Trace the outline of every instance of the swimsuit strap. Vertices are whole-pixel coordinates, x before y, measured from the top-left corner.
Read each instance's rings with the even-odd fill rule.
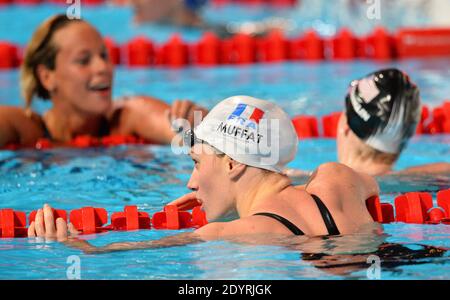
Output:
[[[303,231],[301,230],[295,225],[288,220],[283,217],[273,213],[260,212],[262,213],[257,213],[253,215],[256,216],[254,215],[266,216],[272,218],[278,221],[288,228],[290,231],[296,235],[304,235]]]
[[[330,235],[340,235],[340,233],[334,220],[331,214],[325,205],[319,197],[311,193],[311,197],[315,200],[316,204],[318,207],[323,219],[328,231],[329,236]]]
[[[107,136],[110,134],[110,128],[108,120],[102,120],[101,126],[99,131],[100,137]],[[45,120],[42,120],[41,125],[44,132],[44,138],[51,140],[53,140],[52,136],[44,121]]]
[[[44,138],[50,140],[52,140],[52,137],[49,130],[48,129],[45,122],[44,121],[43,119],[41,123],[42,124],[42,128],[44,132]]]
[[[101,124],[100,131],[99,129],[99,134],[101,137],[110,135],[110,125],[107,119],[104,119]]]

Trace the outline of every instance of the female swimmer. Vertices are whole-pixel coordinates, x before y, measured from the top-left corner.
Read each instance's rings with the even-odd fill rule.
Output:
[[[92,25],[82,20],[70,20],[64,15],[57,15],[43,22],[36,31],[26,49],[24,61],[21,67],[21,87],[27,108],[0,106],[0,148],[11,142],[27,147],[34,145],[39,138],[49,138],[55,142],[65,143],[78,135],[102,136],[110,134],[127,135],[134,135],[158,144],[168,144],[176,134],[171,128],[170,119],[188,119],[192,125],[194,110],[199,110],[206,114],[206,109],[198,107],[189,101],[177,101],[171,106],[158,99],[145,96],[130,97],[122,101],[112,101],[113,75],[113,65],[108,57],[108,51],[100,34]],[[35,96],[44,99],[51,99],[53,106],[42,117],[31,111],[31,102]]]
[[[176,246],[191,243],[217,239],[232,239],[237,236],[265,237],[272,235],[287,237],[296,235],[319,236],[348,234],[358,232],[361,228],[375,225],[366,207],[365,200],[378,194],[378,185],[372,177],[358,173],[346,166],[336,163],[327,163],[319,166],[304,187],[294,187],[289,178],[281,173],[286,164],[293,159],[297,151],[298,140],[290,118],[283,110],[273,103],[246,96],[236,96],[224,100],[214,107],[202,122],[192,131],[185,132],[185,141],[190,147],[190,155],[195,164],[187,187],[194,191],[172,202],[182,209],[188,209],[198,205],[202,206],[210,223],[190,233],[185,233],[155,241],[123,243],[115,243],[101,247],[94,247],[85,241],[74,238],[68,238],[67,225],[62,219],[57,219],[55,228],[50,206],[45,205],[29,228],[29,237],[37,236],[57,239],[82,250],[93,253]],[[215,222],[235,214],[239,216],[235,221]]]
[[[336,138],[338,161],[360,172],[364,172],[373,176],[393,173],[393,167],[410,139],[414,134],[421,115],[421,106],[418,87],[412,82],[407,74],[397,69],[392,68],[377,71],[357,80],[351,82],[345,101],[345,110],[339,119]],[[450,163],[435,163],[426,165],[413,167],[397,172],[402,174],[415,173],[450,173]],[[287,170],[286,174],[292,177],[300,176],[305,172],[294,170]]]

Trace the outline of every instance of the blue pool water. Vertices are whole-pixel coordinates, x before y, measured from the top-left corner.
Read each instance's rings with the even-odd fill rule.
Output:
[[[81,258],[81,279],[334,279],[367,279],[367,253],[375,251],[380,243],[397,243],[412,249],[420,249],[421,245],[450,248],[450,226],[398,224],[384,225],[384,236],[358,234],[328,239],[291,239],[289,247],[252,245],[218,241],[167,249],[146,250],[98,255],[87,255],[58,243],[52,243],[31,239],[0,239],[0,279],[66,279],[71,255]],[[46,151],[0,151],[0,208],[12,208],[27,212],[40,208],[45,203],[67,210],[88,206],[103,207],[109,212],[121,211],[125,205],[136,205],[142,210],[151,214],[161,210],[164,204],[188,191],[185,187],[193,164],[187,156],[175,156],[166,146],[121,146],[107,149],[58,149]],[[450,88],[448,84],[450,59],[379,62],[368,61],[311,63],[269,64],[238,67],[190,68],[179,70],[153,69],[130,70],[119,66],[116,73],[114,96],[141,94],[153,95],[169,102],[179,98],[191,99],[210,108],[221,99],[236,94],[247,94],[278,102],[292,116],[299,114],[323,115],[343,109],[343,98],[349,81],[381,67],[394,66],[404,69],[420,87],[423,102],[432,107],[440,104],[450,96]],[[397,266],[381,261],[381,279],[450,279],[450,261],[448,252],[441,257],[417,259],[411,262],[403,255],[396,258]],[[450,162],[450,135],[418,136],[413,139],[398,162],[396,169],[439,161]],[[381,201],[393,203],[394,196],[404,192],[423,190],[433,193],[450,187],[450,173],[437,176],[378,177],[382,192]],[[60,9],[53,6],[43,6],[29,10],[23,7],[11,7],[0,10],[0,28],[4,28],[4,20],[18,14],[23,17],[7,31],[2,29],[0,38],[22,43],[28,38],[32,28],[51,12]],[[310,171],[323,162],[336,160],[335,141],[327,139],[312,139],[300,141],[297,157],[289,166]],[[178,233],[165,230],[143,230],[131,232],[115,232],[85,237],[97,246],[114,242],[152,240]],[[17,71],[0,71],[0,105],[21,105]],[[143,30],[164,39],[169,30],[159,31],[152,28],[129,28],[118,30],[94,17],[101,29],[119,40],[126,40]],[[115,22],[125,22],[130,15],[129,11],[106,6],[99,14],[113,13]],[[301,253],[326,253],[329,260],[305,260]],[[349,262],[358,263],[351,267],[322,268],[323,264],[330,264],[337,259],[340,263]],[[33,108],[42,113],[50,107],[48,102],[36,101]],[[254,14],[270,14],[266,10]],[[86,13],[95,13],[86,8]]]

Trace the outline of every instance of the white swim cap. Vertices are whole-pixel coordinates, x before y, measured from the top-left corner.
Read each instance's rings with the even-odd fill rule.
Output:
[[[207,143],[237,161],[246,165],[281,173],[287,163],[294,159],[297,151],[298,138],[290,118],[283,110],[274,103],[246,96],[235,96],[226,99],[217,104],[194,130],[195,137]]]

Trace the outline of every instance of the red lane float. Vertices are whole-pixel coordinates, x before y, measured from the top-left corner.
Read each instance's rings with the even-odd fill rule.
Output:
[[[203,65],[230,64],[246,64],[262,62],[277,62],[291,60],[297,60],[318,61],[326,59],[356,59],[360,58],[385,59],[416,57],[450,56],[450,29],[403,29],[394,34],[390,34],[385,28],[377,27],[374,31],[364,36],[355,36],[348,28],[343,28],[332,38],[323,38],[315,30],[309,30],[294,38],[286,39],[280,31],[269,32],[266,37],[262,38],[243,34],[237,34],[229,38],[221,40],[211,33],[206,33],[199,41],[192,43],[185,43],[179,34],[172,35],[167,42],[157,46],[152,40],[144,36],[137,36],[121,46],[116,44],[112,38],[104,38],[112,62],[116,64],[123,63],[131,67],[147,67],[155,65],[174,67],[184,67],[192,64]],[[20,47],[7,42],[0,42],[0,68],[5,69],[17,68],[21,60],[19,53]]]
[[[332,55],[333,59],[343,60],[347,60],[354,59],[358,57],[363,56],[363,45],[361,40],[355,37],[351,31],[346,28],[342,28],[338,33],[331,41]]]
[[[72,210],[68,219],[81,234],[90,234],[121,230],[126,231],[144,229],[164,229],[175,230],[191,228],[200,228],[208,223],[205,212],[198,206],[193,209],[191,213],[187,211],[181,211],[174,205],[167,205],[162,212],[156,212],[151,218],[147,213],[138,211],[137,206],[125,206],[123,212],[116,212],[111,214],[111,223],[107,226],[108,215],[105,209],[101,208],[88,207]],[[385,224],[395,222],[399,222],[415,224],[443,224],[450,225],[450,189],[437,192],[437,201],[438,207],[434,207],[431,194],[424,192],[410,192],[396,197],[394,201],[395,209],[390,203],[381,203],[378,196],[367,199],[366,206],[374,221]],[[25,213],[11,209],[0,209],[0,238],[27,237],[26,217]],[[67,214],[65,210],[52,209],[54,219],[61,218],[67,221]],[[29,223],[34,222],[37,211],[32,211],[29,216]]]
[[[111,224],[113,230],[127,230],[125,231],[144,229],[150,229],[151,227],[150,217],[149,217],[148,213],[138,211],[137,206],[125,206],[124,212],[116,212],[111,215]]]
[[[63,218],[62,219],[67,222],[67,212],[64,210],[56,209],[52,208],[53,216],[56,224],[56,220],[59,218]],[[32,211],[29,216],[29,224],[30,224],[35,221],[36,213],[37,215],[37,210],[33,211]]]
[[[297,0],[238,0],[240,1],[232,0],[213,0],[212,3],[219,6],[232,4],[245,5],[266,5],[284,7],[294,6],[297,2]],[[46,2],[61,5],[67,5],[67,0],[0,0],[0,6],[3,5],[19,4],[26,5],[33,5],[42,4]],[[105,0],[82,0],[82,4],[91,5],[101,5],[105,3]],[[110,1],[115,5],[125,5],[127,1],[121,0],[123,1]]]
[[[391,204],[387,203],[381,203],[379,198],[377,195],[366,200],[366,206],[370,214],[375,222],[377,222],[385,224],[393,222],[395,220],[393,207]]]
[[[396,197],[394,201],[395,205],[396,213],[396,221],[399,222],[420,224],[424,224],[427,220],[427,216],[428,212],[433,206],[432,198],[431,194],[427,193],[422,193],[412,192]]]
[[[450,189],[446,190],[440,191],[437,193],[437,200],[438,206],[444,209],[445,214],[445,218],[450,218]]]
[[[105,209],[101,208],[87,207],[83,207],[83,208],[70,211],[70,221],[74,226],[77,230],[83,234],[89,234],[105,232],[111,229],[108,227],[102,227],[107,223],[108,219],[107,213]]]
[[[195,207],[192,211],[192,215],[186,211],[179,211],[175,205],[168,205],[164,207],[164,212],[158,212],[153,215],[152,222],[154,229],[167,229],[174,230],[190,228],[199,228],[207,224],[207,220],[204,211],[201,210],[199,206]]]
[[[269,33],[267,37],[263,38],[258,44],[259,51],[259,60],[266,62],[277,62],[284,61],[289,58],[289,43],[287,39],[283,36],[282,32],[278,31],[274,31]]]
[[[402,222],[412,224],[450,224],[450,188],[449,190],[445,190],[437,192],[437,201],[438,207],[433,207],[432,195],[430,193],[420,192],[410,192],[396,197],[394,201],[395,209],[395,215],[394,212],[394,207],[388,203],[381,203],[378,196],[369,198],[366,202],[366,206],[374,221],[382,223]]]
[[[450,56],[450,28],[417,29],[411,28],[403,28],[405,29],[400,29],[396,36],[396,49],[400,58],[419,57]]]
[[[143,67],[152,65],[154,61],[155,53],[155,48],[153,42],[149,39],[145,37],[140,36],[135,38],[131,40],[124,46],[124,50],[126,59],[125,62],[128,66],[133,67]]]
[[[26,216],[24,212],[15,211],[12,209],[0,209],[0,238],[7,238],[26,237],[27,235],[26,220]]]
[[[19,65],[20,60],[19,57],[19,47],[11,43],[5,42],[0,41],[0,70],[3,69],[8,69],[17,68]]]
[[[194,46],[195,48],[194,62],[199,65],[207,65],[212,66],[220,64],[222,60],[221,57],[222,43],[220,39],[212,32],[206,32],[202,37],[198,43]]]
[[[395,40],[393,36],[390,36],[386,29],[381,27],[376,27],[374,32],[370,34],[366,37],[365,44],[365,48],[363,51],[362,56],[367,56],[365,57],[381,60],[391,59],[396,57]]]
[[[296,5],[297,1],[298,0],[213,0],[211,1],[213,5],[220,6],[232,4],[237,5],[249,5],[253,6],[260,5],[266,5],[282,7],[288,7]]]
[[[14,4],[23,5],[37,5],[42,3],[44,1],[42,0],[14,0],[10,2],[14,2]]]
[[[382,223],[391,223],[395,221],[395,218],[394,209],[392,205],[388,203],[381,203],[382,219],[383,220]]]
[[[324,116],[322,117],[323,135],[325,137],[331,138],[335,138],[337,134],[337,129],[339,120],[342,113],[343,112],[336,112]]]
[[[178,67],[176,68],[182,67],[188,65],[190,61],[189,50],[188,44],[184,42],[179,34],[174,34],[161,48],[157,53],[156,58],[156,63],[159,65],[166,65],[172,67]]]
[[[312,30],[309,30],[302,36],[294,40],[290,41],[290,58],[294,60],[309,60],[314,61],[321,60],[325,59],[325,43],[323,39],[318,35],[318,33]]]
[[[297,116],[292,119],[293,124],[297,134],[298,138],[314,138],[319,137],[318,126],[318,122],[315,116]]]
[[[73,224],[75,228],[81,234],[93,234],[111,231],[127,231],[145,229],[151,229],[152,225],[154,229],[165,229],[174,230],[192,228],[200,228],[208,223],[206,217],[205,212],[201,210],[200,206],[195,207],[191,213],[187,211],[178,211],[178,207],[169,205],[165,207],[163,212],[157,212],[150,218],[149,213],[138,211],[137,206],[125,206],[123,212],[115,212],[111,214],[110,224],[106,225],[108,221],[108,214],[104,208],[85,207],[71,211],[68,219],[66,210],[52,209],[55,225],[57,219],[61,218]],[[26,216],[25,212],[16,211],[9,209],[0,209],[0,238],[27,237]],[[30,212],[28,220],[30,225],[36,219],[37,210]]]
[[[96,5],[100,5],[104,3],[106,1],[104,0],[82,0],[82,4],[85,5],[92,5],[90,6]],[[46,1],[52,3],[62,5],[67,5],[67,0],[41,0],[44,2]],[[73,2],[69,2],[69,4],[71,3]],[[17,0],[12,0],[15,1]]]

